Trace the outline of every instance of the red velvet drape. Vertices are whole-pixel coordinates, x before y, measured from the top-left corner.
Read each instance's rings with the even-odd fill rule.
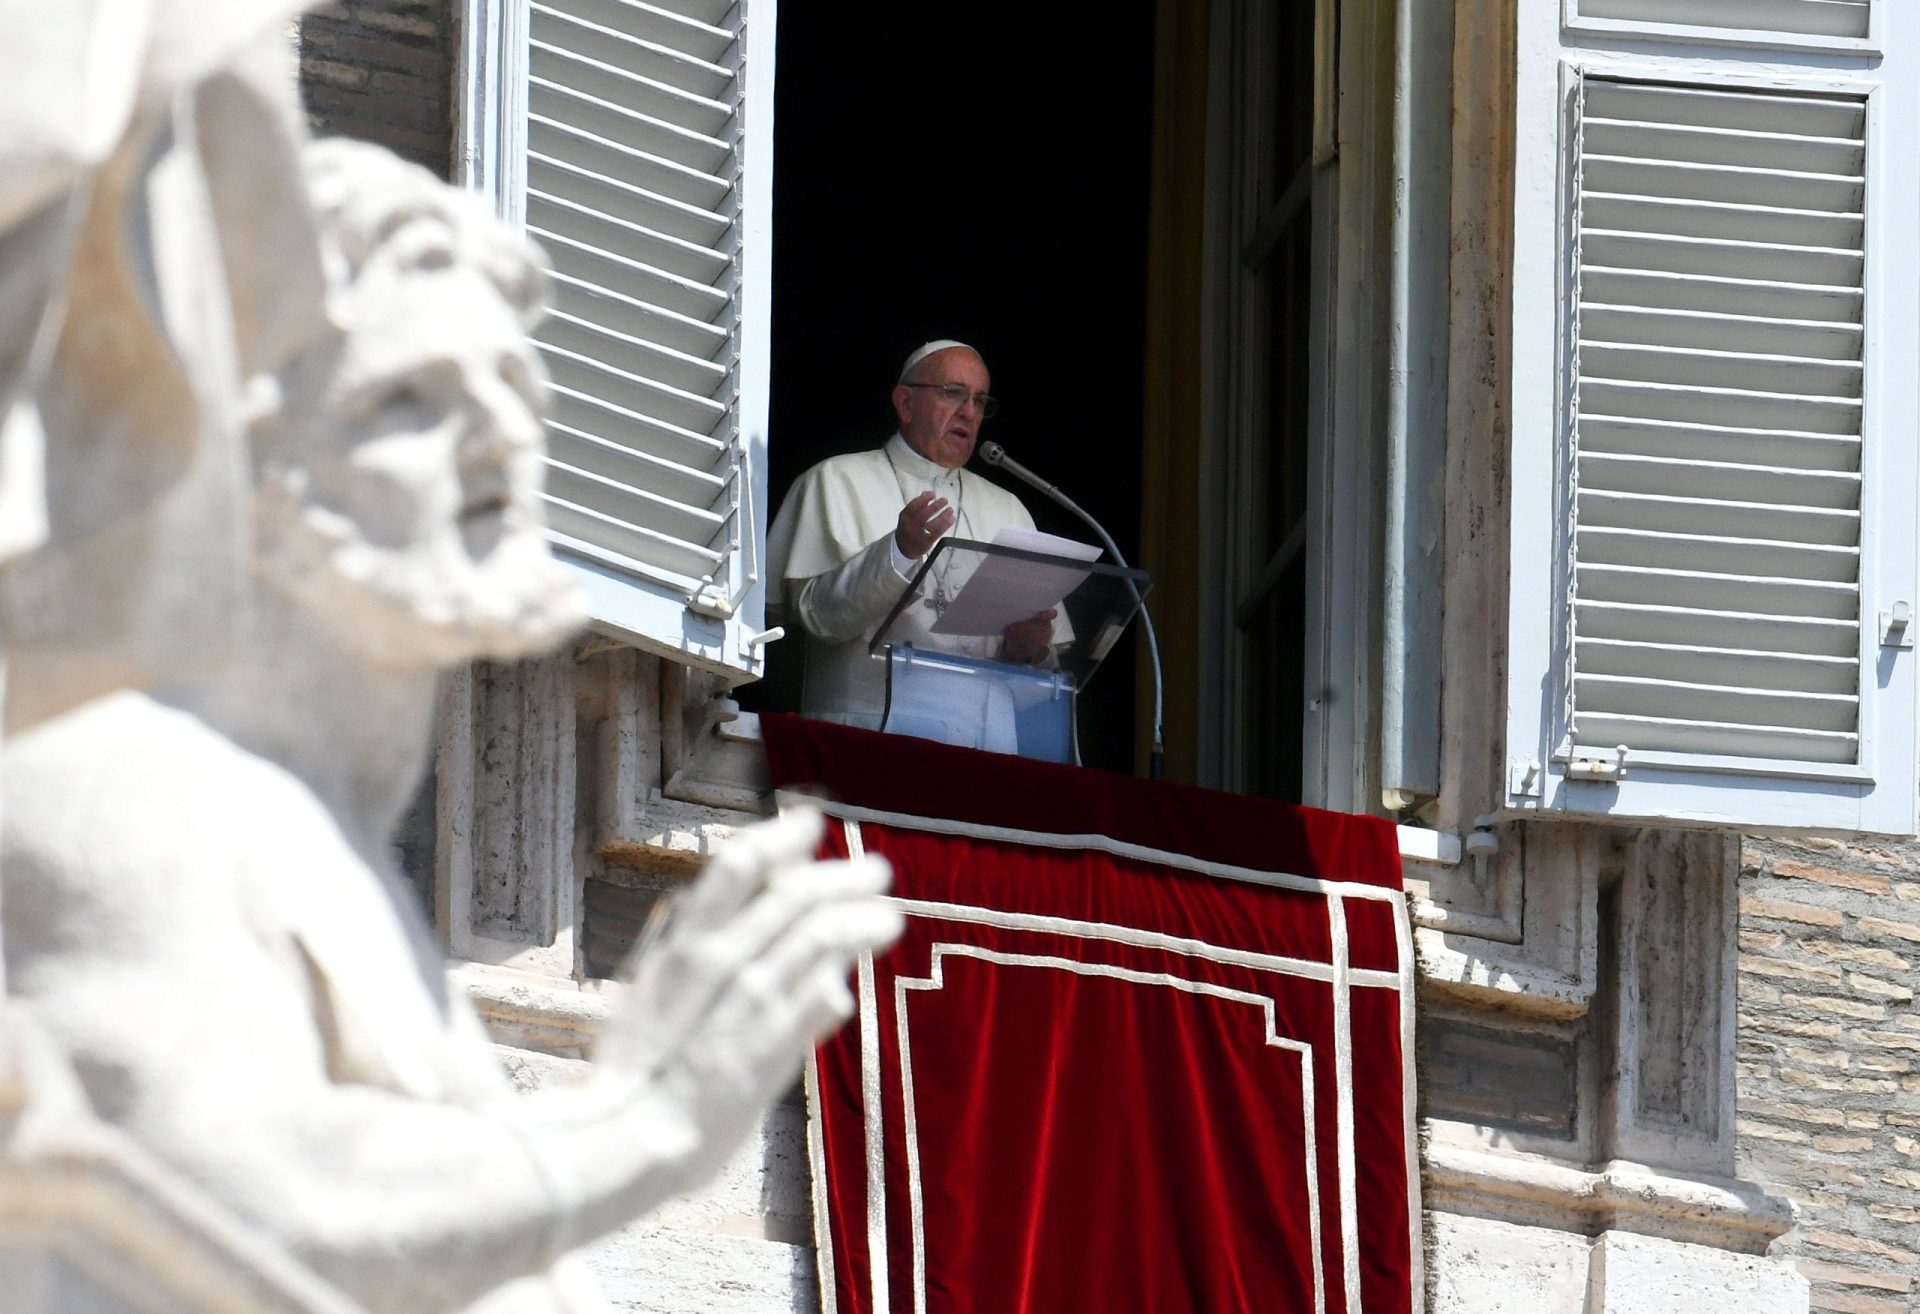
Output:
[[[1393,829],[1390,824],[770,716],[762,720],[777,786],[820,785],[841,810],[864,809],[854,826],[832,828],[830,853],[855,843],[889,858],[910,919],[901,944],[859,976],[862,1016],[818,1052],[814,1117],[825,1165],[823,1237],[840,1314],[1056,1314],[1060,1312],[1407,1311],[1413,1309],[1417,1242],[1405,1058],[1412,982]],[[1192,869],[1217,863],[1277,874],[1278,885]],[[1159,854],[1062,839],[1094,835]],[[956,821],[976,833],[927,830]],[[981,836],[983,826],[1028,834]]]

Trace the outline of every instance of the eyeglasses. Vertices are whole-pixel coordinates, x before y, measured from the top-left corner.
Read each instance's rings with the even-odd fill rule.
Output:
[[[958,382],[941,383],[907,383],[902,386],[937,390],[948,404],[959,406],[964,405],[970,400],[980,408],[982,419],[994,417],[998,410],[998,400],[986,393],[971,393],[965,384]]]

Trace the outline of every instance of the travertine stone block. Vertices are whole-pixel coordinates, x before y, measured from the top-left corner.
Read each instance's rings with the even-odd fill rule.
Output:
[[[819,1310],[812,1248],[751,1238],[658,1227],[643,1223],[618,1233],[587,1256],[587,1265],[612,1303],[621,1310],[659,1314],[815,1314]]]
[[[627,647],[595,653],[582,663],[576,676],[579,749],[585,759],[581,774],[582,814],[591,829],[589,840],[595,852],[633,837],[643,829],[661,785],[661,748],[660,659]]]
[[[1733,1062],[1736,978],[1734,949],[1739,845],[1737,839],[1719,833],[1647,831],[1627,842],[1617,894],[1613,954],[1618,1000],[1606,1010],[1617,1075],[1606,1100],[1610,1121],[1606,1155],[1685,1170],[1729,1174],[1733,1163]]]
[[[1422,924],[1417,936],[1425,987],[1431,994],[1469,1004],[1561,1020],[1579,1017],[1592,1001],[1596,981],[1597,899],[1609,833],[1597,827],[1548,822],[1515,824],[1501,830],[1501,849],[1488,864],[1488,881],[1509,892],[1501,897],[1513,915],[1491,924],[1485,918],[1462,920],[1438,905],[1422,905],[1417,918]]]
[[[572,976],[576,901],[574,861],[576,750],[572,657],[563,655],[508,665],[481,662],[447,675],[440,692],[440,738],[435,766],[437,833],[435,846],[443,933],[457,956]]]
[[[662,788],[665,796],[678,801],[752,813],[767,811],[771,786],[764,751],[751,714],[740,714],[727,697],[728,689],[718,677],[667,662],[662,668],[661,689],[662,753],[665,778]]]
[[[1809,1282],[1787,1261],[1757,1256],[1737,1255],[1705,1247],[1612,1231],[1600,1237],[1593,1247],[1586,1314],[1806,1314],[1809,1308]]]
[[[1583,1308],[1589,1246],[1588,1238],[1550,1229],[1437,1213],[1430,1216],[1433,1243],[1428,1267],[1432,1274],[1430,1314],[1575,1314]]]

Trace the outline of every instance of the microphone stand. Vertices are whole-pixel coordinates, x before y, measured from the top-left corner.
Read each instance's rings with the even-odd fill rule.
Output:
[[[1097,520],[1054,485],[1011,458],[997,441],[981,444],[980,454],[987,464],[1004,470],[1038,490],[1091,527],[1121,569],[1129,569],[1128,563],[1110,534]],[[1125,582],[1142,619],[1148,643],[1154,682],[1153,736],[1148,765],[1149,779],[1162,779],[1164,767],[1163,711],[1164,707],[1164,677],[1157,637],[1150,613],[1134,583],[1130,579]]]

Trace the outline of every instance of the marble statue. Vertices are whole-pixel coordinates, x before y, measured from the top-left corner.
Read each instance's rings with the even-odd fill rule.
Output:
[[[132,110],[145,31],[141,6],[80,0],[51,21],[32,0],[0,0],[0,23],[9,34],[8,95],[0,100],[0,564],[41,544],[47,531],[43,478],[44,441],[36,398],[59,321],[59,290],[86,201],[85,178],[117,145]]]
[[[251,589],[247,472],[238,406],[242,373],[281,365],[322,327],[319,248],[298,165],[305,136],[285,34],[297,0],[0,0],[0,392],[0,654],[6,730],[30,726],[105,692],[212,668],[230,648]],[[344,1308],[320,1283],[97,1116],[60,1043],[0,991],[0,1301],[9,1311],[318,1314]]]
[[[304,5],[294,0],[78,0],[53,6],[0,0],[0,85],[0,445],[0,643],[8,667],[5,725],[18,730],[112,689],[143,686],[217,664],[234,635],[250,593],[246,465],[238,407],[243,376],[275,369],[319,333],[322,269],[298,163],[306,135],[284,25]]]
[[[505,660],[552,648],[581,618],[547,551],[538,510],[544,376],[524,332],[545,291],[540,264],[471,199],[371,147],[326,142],[308,150],[306,175],[323,239],[328,331],[282,367],[249,383],[257,583],[230,663],[207,678],[99,699],[17,736],[0,761],[7,808],[0,857],[8,993],[63,1050],[93,1112],[368,1311],[563,1310],[593,1307],[568,1254],[713,1172],[794,1077],[814,1042],[848,1015],[850,962],[898,933],[881,862],[813,863],[819,819],[795,814],[745,833],[721,853],[635,967],[626,1004],[601,1039],[592,1078],[576,1086],[513,1095],[390,862],[387,836],[418,783],[440,669],[475,659]]]
[[[181,0],[0,0],[0,255],[0,655],[6,727],[27,726],[101,693],[209,667],[224,653],[248,592],[245,465],[234,403],[242,360],[259,369],[282,361],[317,328],[321,270],[297,162],[305,135],[283,34],[296,0],[251,0],[196,6]],[[23,1057],[39,1051],[0,1002],[0,1143],[30,1097],[43,1113],[61,1102],[62,1072]]]

